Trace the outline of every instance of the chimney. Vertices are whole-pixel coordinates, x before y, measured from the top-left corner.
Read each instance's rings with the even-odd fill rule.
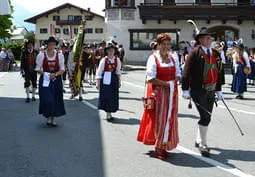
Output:
[[[90,10],[92,9],[88,8],[88,12],[90,12]]]

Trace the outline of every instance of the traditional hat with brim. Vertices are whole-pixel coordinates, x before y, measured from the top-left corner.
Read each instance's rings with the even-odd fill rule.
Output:
[[[48,37],[50,38],[45,42],[47,44],[51,42],[55,42],[56,44],[57,45],[58,45],[58,41],[52,36]]]
[[[111,48],[116,49],[116,47],[113,42],[114,41],[108,41],[107,43],[106,41],[105,52],[109,49]]]
[[[211,36],[215,33],[210,33],[206,27],[205,27],[201,28],[201,29],[197,35],[196,34],[196,38],[197,42],[198,40],[201,36],[209,36],[207,35]]]

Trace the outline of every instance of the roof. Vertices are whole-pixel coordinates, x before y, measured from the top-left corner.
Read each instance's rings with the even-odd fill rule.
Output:
[[[67,3],[63,4],[54,8],[39,14],[23,21],[31,23],[36,24],[36,20],[44,16],[46,16],[50,14],[60,10],[63,9],[70,7],[73,7],[85,12],[89,13],[94,16],[100,17],[100,18],[104,19],[104,17],[98,14],[94,13],[90,11],[74,5],[70,3]]]
[[[11,33],[11,35],[22,35],[22,32],[25,30],[27,33],[27,29],[24,27],[16,27],[16,29],[15,27]]]

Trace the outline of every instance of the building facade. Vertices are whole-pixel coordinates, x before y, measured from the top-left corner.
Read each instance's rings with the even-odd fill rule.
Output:
[[[107,27],[107,35],[115,38],[118,42],[123,44],[126,50],[126,57],[129,63],[145,63],[151,52],[149,44],[152,40],[155,40],[157,34],[163,32],[168,33],[172,39],[172,46],[178,46],[179,41],[189,41],[194,39],[194,27],[186,21],[190,19],[195,21],[199,29],[202,27],[207,27],[210,32],[215,32],[214,36],[216,40],[235,40],[242,38],[246,46],[251,47],[255,47],[255,2],[248,0],[106,0],[105,18]]]
[[[104,17],[95,13],[91,12],[90,7],[86,10],[69,3],[66,3],[62,5],[47,11],[25,20],[25,22],[29,22],[35,24],[36,24],[36,28],[35,37],[36,41],[35,42],[36,47],[40,47],[49,36],[54,36],[61,42],[65,41],[69,42],[74,39],[77,35],[78,31],[78,26],[83,22],[81,21],[86,20],[86,26],[85,43],[92,43],[101,41],[105,39],[106,29],[105,21]]]
[[[14,26],[12,32],[11,30],[11,34],[10,41],[13,42],[24,42],[25,38],[25,36],[26,36],[28,32],[26,28],[24,27],[18,27]]]

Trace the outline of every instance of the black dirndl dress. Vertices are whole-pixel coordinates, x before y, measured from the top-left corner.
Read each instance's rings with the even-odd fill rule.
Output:
[[[39,99],[40,97],[39,106],[39,114],[42,114],[45,118],[52,117],[57,117],[62,116],[66,114],[63,97],[63,89],[62,80],[61,76],[57,76],[55,80],[51,80],[48,87],[43,87],[43,75],[41,75],[39,81]],[[58,71],[59,71],[59,63],[58,54],[56,54],[56,59],[52,61],[48,61],[46,54],[45,55],[43,63],[43,68],[44,72],[54,73]],[[54,66],[52,68],[51,64],[52,65]]]
[[[105,66],[105,70],[103,73],[102,78],[104,77],[104,73],[105,71],[109,71],[108,67],[110,66],[112,68],[111,75],[111,80],[110,85],[106,85],[103,83],[103,79],[100,80],[99,99],[98,105],[98,109],[104,110],[106,112],[116,112],[119,108],[119,81],[118,77],[116,73],[117,61],[117,59],[115,59],[115,66],[113,66],[110,64],[109,63],[108,59],[106,57]]]
[[[247,91],[247,76],[244,72],[244,69],[245,65],[243,63],[239,62],[237,62],[237,69],[236,73],[234,73],[233,81],[232,84],[231,91],[235,93],[242,93]]]

